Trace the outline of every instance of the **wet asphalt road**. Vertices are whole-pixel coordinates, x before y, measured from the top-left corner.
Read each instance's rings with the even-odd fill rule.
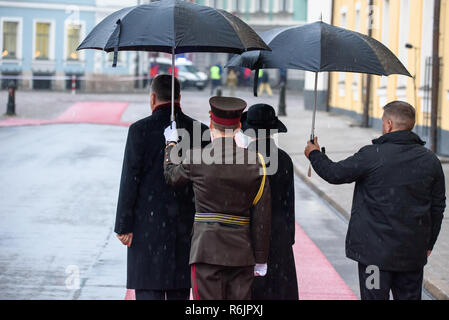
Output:
[[[126,272],[126,250],[115,237],[113,228],[124,147],[127,131],[127,127],[79,124],[75,125],[47,125],[41,126],[0,128],[0,236],[0,299],[123,299],[125,294]],[[300,179],[296,177],[296,219],[303,229],[321,250],[353,292],[358,295],[357,265],[344,257],[344,239],[347,225],[343,218],[313,193]]]

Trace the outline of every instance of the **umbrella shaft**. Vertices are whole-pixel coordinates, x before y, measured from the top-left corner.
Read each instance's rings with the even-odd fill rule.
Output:
[[[314,97],[314,107],[312,121],[311,137],[311,141],[313,141],[315,136],[315,124],[317,108],[317,92],[318,76],[318,72],[315,72],[315,78]]]
[[[172,47],[172,79],[171,102],[171,120],[172,122],[175,120],[174,111],[174,103],[175,79],[175,47]]]

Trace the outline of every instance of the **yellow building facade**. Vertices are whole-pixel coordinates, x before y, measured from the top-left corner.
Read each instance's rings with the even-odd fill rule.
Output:
[[[416,107],[417,115],[417,124],[415,131],[425,140],[429,141],[430,126],[432,63],[433,20],[434,0],[374,0],[371,7],[368,0],[333,0],[333,24],[368,35],[368,25],[372,24],[372,36],[380,41],[396,54],[415,79],[403,76],[394,75],[387,77],[371,76],[371,93],[369,113],[371,124],[375,127],[380,127],[383,106],[389,102],[396,100],[406,101]],[[444,155],[449,155],[449,7],[449,0],[441,0],[440,23],[440,57],[441,61],[439,99],[439,127],[437,152]],[[361,119],[364,107],[367,75],[334,72],[330,75],[329,104],[331,110],[351,115]]]

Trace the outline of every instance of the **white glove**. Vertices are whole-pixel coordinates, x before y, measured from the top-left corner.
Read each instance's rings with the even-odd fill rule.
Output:
[[[166,144],[170,144],[168,143],[173,142],[177,143],[179,139],[179,137],[175,121],[173,121],[164,131],[165,141],[166,139]]]
[[[267,264],[256,264],[254,268],[254,275],[255,277],[260,276],[265,276],[267,272]]]

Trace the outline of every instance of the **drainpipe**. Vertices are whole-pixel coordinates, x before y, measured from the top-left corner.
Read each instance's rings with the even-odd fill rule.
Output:
[[[434,12],[433,35],[433,53],[432,60],[433,64],[432,69],[432,87],[431,120],[431,129],[430,136],[431,144],[430,148],[433,152],[437,152],[438,132],[438,115],[439,93],[440,71],[439,45],[440,25],[440,16],[441,0],[435,0],[434,5]]]
[[[368,128],[369,126],[369,108],[371,97],[371,75],[367,74],[366,90],[366,94],[365,98],[363,114],[362,123],[362,127]],[[372,38],[372,22],[370,18],[372,9],[374,4],[374,0],[370,0],[369,3],[368,25],[368,36]]]

